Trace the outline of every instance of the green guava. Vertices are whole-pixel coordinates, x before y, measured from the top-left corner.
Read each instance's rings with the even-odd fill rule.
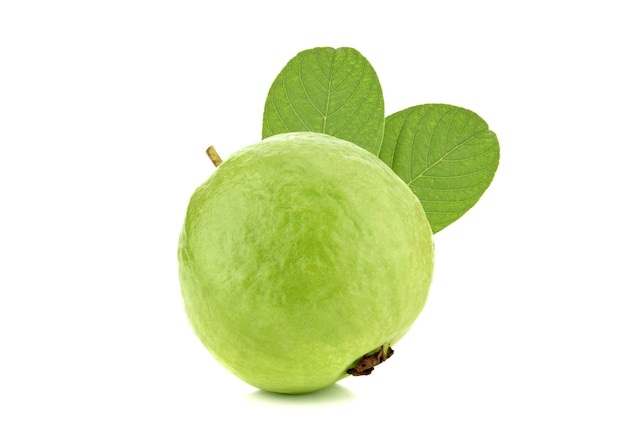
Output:
[[[282,393],[304,393],[322,389],[351,374],[362,376],[393,353],[391,347],[409,330],[425,304],[433,273],[434,251],[431,228],[420,203],[406,184],[385,164],[374,155],[352,143],[324,134],[303,132],[276,135],[233,153],[191,196],[179,242],[179,275],[186,313],[197,336],[217,360],[239,378],[260,389]]]

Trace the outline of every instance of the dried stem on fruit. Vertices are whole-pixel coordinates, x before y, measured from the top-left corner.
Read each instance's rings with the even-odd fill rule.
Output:
[[[216,167],[217,167],[222,163],[222,159],[221,158],[213,146],[210,146],[206,151],[206,152],[208,156]]]

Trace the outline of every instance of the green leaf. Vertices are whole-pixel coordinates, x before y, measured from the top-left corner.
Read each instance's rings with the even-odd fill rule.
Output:
[[[263,138],[280,133],[303,131],[309,131],[328,134],[354,143],[376,154],[379,152],[384,130],[384,105],[382,91],[377,75],[368,61],[357,50],[345,47],[336,49],[324,47],[302,51],[289,61],[272,84],[265,104],[262,134]]]
[[[439,231],[458,219],[475,204],[490,184],[495,174],[499,161],[499,144],[495,133],[489,130],[486,122],[476,114],[471,111],[455,106],[439,104],[428,104],[409,108],[386,117],[385,134],[379,157],[399,175],[420,199],[434,233]]]

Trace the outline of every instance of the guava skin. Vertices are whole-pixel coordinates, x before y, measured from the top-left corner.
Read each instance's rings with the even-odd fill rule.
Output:
[[[196,334],[213,356],[235,375],[255,387],[278,393],[306,393],[324,388],[347,376],[347,371],[364,355],[397,342],[411,327],[425,304],[433,273],[434,251],[431,228],[419,201],[409,188],[390,168],[371,153],[349,142],[324,134],[303,132],[275,135],[236,152],[220,166],[191,196],[179,244],[179,275],[186,313]]]

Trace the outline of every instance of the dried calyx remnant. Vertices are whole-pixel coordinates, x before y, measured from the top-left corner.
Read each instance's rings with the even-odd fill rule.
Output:
[[[363,356],[355,366],[355,367],[347,370],[347,373],[356,376],[367,375],[371,374],[375,366],[387,360],[394,352],[391,346],[381,346],[380,349],[373,353]]]

